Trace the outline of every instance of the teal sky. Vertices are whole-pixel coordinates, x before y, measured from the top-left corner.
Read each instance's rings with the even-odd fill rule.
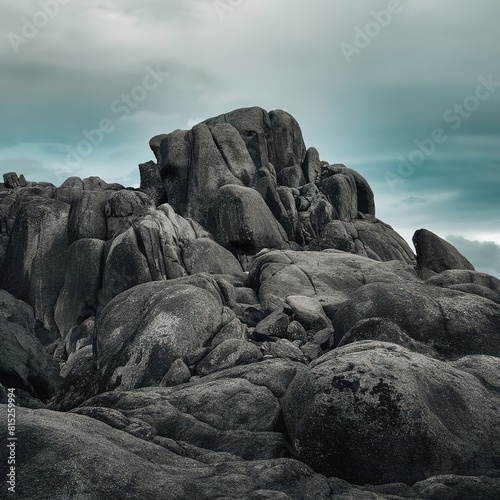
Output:
[[[138,164],[154,158],[147,144],[151,136],[181,128],[187,128],[201,120],[240,107],[258,105],[269,110],[281,107],[297,117],[308,146],[316,146],[322,159],[332,163],[344,163],[366,177],[375,191],[378,215],[410,241],[414,231],[424,226],[452,242],[481,270],[500,276],[500,61],[498,56],[500,5],[496,0],[443,0],[439,2],[427,0],[309,0],[176,0],[4,0],[0,6],[0,172],[17,171],[31,180],[44,180],[59,184],[69,175],[98,175],[108,181],[138,186]],[[96,144],[84,147],[88,134]],[[414,163],[401,168],[402,158]]]

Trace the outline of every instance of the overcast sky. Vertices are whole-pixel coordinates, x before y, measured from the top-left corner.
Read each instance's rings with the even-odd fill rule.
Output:
[[[268,110],[283,108],[299,120],[307,146],[316,146],[323,161],[345,164],[365,175],[375,192],[378,216],[408,239],[422,226],[452,241],[479,269],[500,276],[500,61],[498,56],[500,7],[498,0],[356,0],[91,0],[2,0],[0,7],[0,172],[17,171],[31,180],[47,180],[59,185],[65,177],[98,175],[110,182],[139,185],[138,164],[154,158],[147,144],[152,135],[187,128],[201,120],[241,107],[257,105]],[[85,148],[86,132],[96,144]]]

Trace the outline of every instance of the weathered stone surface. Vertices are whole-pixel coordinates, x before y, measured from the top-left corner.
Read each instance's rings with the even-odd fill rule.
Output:
[[[329,317],[344,302],[354,295],[359,288],[367,283],[413,283],[418,281],[413,268],[401,262],[378,262],[368,258],[332,250],[320,252],[274,251],[264,252],[257,256],[250,271],[249,275],[252,285],[259,290],[259,296],[262,304],[270,308],[281,309],[285,303],[286,296],[297,295],[315,298],[322,306]]]
[[[450,358],[471,354],[484,354],[500,356],[500,305],[478,296],[452,290],[414,283],[374,283],[362,287],[357,292],[356,296],[344,304],[335,315],[334,324],[338,340],[342,339],[345,334],[360,321],[372,318],[384,318],[393,322],[415,341],[427,344],[443,356]]]
[[[288,359],[290,360],[304,363],[306,360],[304,353],[296,346],[293,343],[286,339],[279,339],[275,342],[264,342],[262,345],[264,355],[269,356],[276,358]]]
[[[105,213],[107,220],[107,233],[108,239],[113,238],[130,228],[137,219],[154,209],[155,205],[151,199],[147,194],[138,191],[124,190],[113,193],[106,203],[105,208]]]
[[[466,292],[475,294],[494,301],[500,304],[500,280],[493,276],[487,274],[469,270],[451,269],[453,270],[444,271],[428,279],[427,283],[432,285],[461,290]]]
[[[141,181],[140,185],[140,189],[150,197],[156,205],[160,205],[168,201],[167,194],[162,182],[160,170],[157,164],[151,161],[139,165],[140,177]]]
[[[459,269],[474,270],[473,265],[463,256],[458,251],[454,246],[449,243],[428,230],[422,229],[416,231],[413,237],[413,242],[417,252],[417,264],[419,273],[423,278],[427,278],[435,274],[451,269]]]
[[[105,243],[97,239],[82,239],[73,243],[68,249],[68,262],[64,284],[57,300],[54,312],[54,316],[60,335],[64,340],[72,328],[78,325],[88,317],[95,316],[98,302],[97,295],[101,285],[102,259]]]
[[[292,310],[295,318],[298,321],[303,325],[306,330],[315,330],[317,331],[332,326],[330,319],[326,316],[320,303],[313,298],[299,295],[288,295],[285,300]]]
[[[83,415],[57,413],[46,410],[20,409],[17,430],[19,441],[17,457],[21,466],[17,471],[25,479],[17,484],[16,493],[25,498],[40,500],[47,498],[47,490],[54,499],[85,497],[91,500],[132,497],[159,500],[165,498],[165,491],[170,497],[182,500],[190,500],[195,498],[217,499],[228,495],[248,498],[259,498],[259,491],[265,490],[303,498],[323,500],[328,498],[330,489],[325,479],[297,461],[282,459],[259,461],[227,460],[221,463],[210,465],[198,460],[177,454],[162,446],[139,438]],[[0,416],[6,422],[6,405],[1,405]],[[7,426],[2,426],[1,439],[5,440]],[[74,444],[69,455],[67,443],[71,440]]]
[[[59,187],[10,174],[0,189],[0,285],[33,305],[34,310],[0,290],[0,405],[7,403],[7,387],[15,385],[18,407],[47,407],[78,415],[19,411],[19,494],[25,498],[94,498],[251,498],[440,498],[498,498],[500,378],[500,280],[475,271],[455,249],[427,231],[417,231],[418,261],[406,242],[391,227],[375,218],[373,192],[363,176],[343,165],[324,162],[314,148],[306,149],[298,123],[287,112],[244,108],[206,120],[189,130],[154,137],[149,143],[158,161],[140,165],[141,190],[110,184],[97,177],[68,179]],[[330,480],[311,472],[306,463],[330,476]]]
[[[359,342],[330,352],[312,363],[310,370],[301,371],[292,382],[284,399],[284,414],[291,439],[300,459],[327,476],[335,475],[355,484],[401,482],[411,484],[426,477],[443,473],[476,474],[495,467],[499,449],[499,429],[496,423],[499,404],[498,384],[492,385],[469,373],[442,362],[414,353],[394,344],[371,342]],[[491,358],[491,365],[483,369],[493,368],[492,375],[498,380],[499,359]]]
[[[240,275],[243,271],[240,264],[233,254],[212,240],[207,238],[193,239],[185,245],[182,250],[182,258],[184,266],[189,274],[195,274],[201,272],[207,272],[211,274],[231,274]]]
[[[255,338],[262,339],[267,339],[272,337],[281,338],[285,336],[290,320],[289,316],[279,311],[275,311],[270,314],[259,322],[256,326],[253,335]]]
[[[172,364],[160,383],[160,386],[167,386],[165,387],[173,386],[189,382],[191,374],[189,369],[182,359],[178,358]]]
[[[262,358],[262,354],[259,348],[246,340],[238,339],[226,339],[219,344],[197,365],[197,373],[202,376],[218,371],[238,365],[259,362]]]
[[[375,317],[356,322],[352,328],[344,335],[340,338],[336,338],[339,347],[356,342],[366,340],[373,340],[394,343],[399,345],[411,351],[428,355],[434,357],[440,357],[436,350],[433,349],[431,345],[417,341],[410,337],[398,324],[391,320],[384,318]]]
[[[248,250],[248,253],[253,253],[267,247],[278,248],[284,248],[288,247],[286,232],[276,220],[260,195],[253,189],[235,185],[228,185],[221,188],[218,193],[214,211],[215,215],[215,228],[214,233],[218,241],[223,245],[231,245],[241,250]]]
[[[34,397],[45,401],[51,398],[60,384],[57,366],[50,358],[39,341],[34,334],[35,321],[32,308],[27,304],[17,299],[4,290],[0,290],[0,383],[5,387],[22,389]]]
[[[23,204],[18,213],[9,243],[0,279],[0,286],[33,307],[36,319],[43,323],[46,329],[55,331],[56,327],[54,321],[54,307],[64,282],[68,248],[67,228],[69,209],[68,205],[59,201],[50,199],[34,198]]]
[[[99,386],[101,391],[119,387],[127,389],[159,384],[175,359],[180,358],[211,340],[223,325],[223,309],[220,297],[193,285],[164,282],[154,282],[137,286],[119,295],[108,304],[98,318],[96,326],[96,349],[99,372]]]
[[[107,241],[107,223],[105,213],[106,203],[114,191],[104,191],[94,190],[92,191],[82,191],[80,196],[74,198],[71,204],[68,225],[68,238],[71,243],[84,238],[91,238]]]

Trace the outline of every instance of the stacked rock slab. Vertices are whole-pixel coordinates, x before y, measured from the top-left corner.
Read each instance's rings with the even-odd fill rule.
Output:
[[[206,120],[187,132],[179,130],[152,138],[150,144],[157,160],[159,174],[154,174],[152,164],[142,165],[143,179],[151,182],[143,187],[149,192],[164,192],[168,201],[178,214],[194,219],[214,234],[218,241],[240,255],[256,253],[264,247],[314,249],[336,248],[384,261],[396,259],[410,263],[414,263],[414,255],[404,240],[389,227],[376,219],[373,192],[364,178],[358,173],[340,164],[331,165],[321,161],[316,148],[306,149],[300,127],[292,116],[281,110],[268,112],[258,107],[241,109]],[[231,191],[236,191],[236,197],[241,200],[242,207],[233,213],[225,212],[221,215],[221,205]],[[259,236],[263,229],[259,226],[269,227],[269,233],[280,233],[279,244]],[[263,201],[253,200],[251,194],[245,194],[244,188],[250,188],[259,193],[269,210],[259,206]],[[233,240],[227,233],[228,227],[236,234]],[[255,220],[256,211],[264,217],[262,221]],[[159,176],[163,186],[154,185]],[[269,222],[270,213],[275,220]]]

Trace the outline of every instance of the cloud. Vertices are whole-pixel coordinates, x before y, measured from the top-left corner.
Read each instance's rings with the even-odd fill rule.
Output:
[[[500,246],[494,242],[488,241],[484,242],[468,240],[462,236],[450,235],[444,238],[453,245],[475,266],[476,270],[482,272],[490,274],[500,278]]]
[[[474,240],[473,231],[486,234],[500,225],[498,205],[500,142],[500,88],[412,173],[392,190],[384,177],[386,171],[398,172],[399,155],[408,155],[416,146],[414,141],[429,138],[434,128],[443,126],[443,113],[472,94],[481,74],[499,79],[497,47],[500,3],[484,0],[477,5],[465,0],[417,1],[402,0],[406,8],[348,64],[339,44],[353,41],[356,27],[364,27],[375,11],[387,8],[387,0],[359,0],[355,3],[326,0],[243,0],[220,20],[212,0],[70,0],[39,33],[15,54],[6,36],[0,38],[0,94],[4,96],[0,129],[0,161],[11,170],[26,168],[32,180],[60,181],[49,166],[65,159],[67,147],[75,148],[83,138],[81,131],[94,129],[104,117],[116,118],[109,106],[114,100],[131,91],[143,78],[146,67],[160,65],[170,77],[146,98],[72,173],[83,176],[95,175],[137,184],[139,177],[136,165],[153,158],[148,146],[149,138],[240,107],[258,105],[267,109],[285,108],[300,122],[307,145],[316,147],[324,161],[344,163],[360,172],[374,189],[378,216],[409,239],[415,230],[423,226],[438,234],[459,234]],[[20,32],[24,16],[30,19],[40,7],[38,2],[19,0],[0,5],[0,27],[3,33]],[[126,146],[128,155],[119,155]]]

